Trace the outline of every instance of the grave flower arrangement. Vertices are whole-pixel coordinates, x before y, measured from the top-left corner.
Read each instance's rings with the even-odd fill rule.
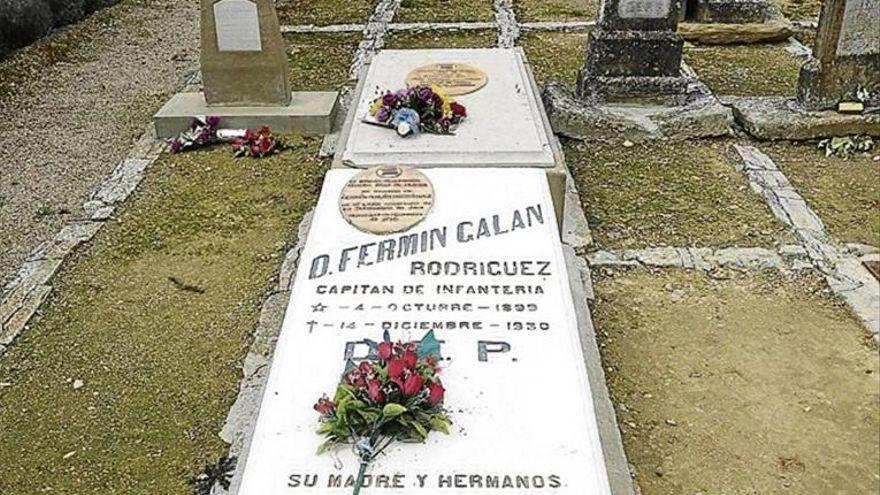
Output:
[[[171,153],[178,153],[198,148],[215,143],[218,139],[217,132],[220,121],[220,117],[207,117],[203,118],[195,118],[189,130],[180,133],[177,138],[169,140],[169,146]]]
[[[243,136],[237,137],[232,141],[232,146],[235,157],[249,157],[260,158],[278,153],[283,150],[285,145],[282,139],[274,136],[268,126],[262,126],[259,131],[246,130]]]
[[[316,432],[326,438],[318,450],[319,455],[341,444],[351,444],[360,462],[360,469],[354,485],[353,495],[358,495],[362,486],[366,470],[370,463],[396,441],[423,443],[432,430],[447,433],[451,423],[443,408],[445,390],[439,378],[440,345],[431,331],[419,342],[392,343],[387,331],[381,344],[366,340],[371,349],[369,357],[357,364],[349,360],[332,400],[325,395],[313,407],[320,415],[320,426]]]
[[[466,108],[436,86],[421,85],[399,90],[394,92],[389,91],[375,99],[371,105],[366,122],[395,129],[400,136],[404,137],[421,132],[440,134],[453,134],[457,127],[467,116]]]

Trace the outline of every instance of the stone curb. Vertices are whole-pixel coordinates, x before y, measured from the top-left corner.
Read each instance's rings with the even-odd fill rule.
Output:
[[[875,341],[880,341],[880,284],[861,263],[858,257],[864,248],[858,246],[841,248],[829,236],[821,219],[809,206],[806,201],[794,188],[784,174],[768,156],[755,147],[736,144],[732,147],[739,159],[734,167],[746,175],[751,188],[763,198],[775,216],[792,230],[806,254],[809,262],[824,274],[829,286],[834,293],[843,298],[851,309],[866,327]]]
[[[388,31],[388,25],[393,19],[402,1],[403,0],[379,0],[372,15],[363,29],[363,37],[355,53],[349,72],[349,78],[355,80],[359,78],[361,70],[370,60],[374,54],[384,47],[384,41]]]
[[[305,214],[298,227],[297,244],[287,252],[281,266],[276,288],[263,303],[257,325],[253,335],[253,341],[244,360],[238,394],[229,412],[219,435],[222,440],[230,445],[228,456],[237,458],[236,467],[228,490],[223,489],[219,484],[215,485],[211,493],[215,495],[237,494],[246,461],[247,453],[262,399],[263,390],[267,379],[276,342],[281,330],[286,309],[291,297],[291,289],[301,253],[305,245],[314,213],[313,209]]]
[[[660,247],[643,249],[611,250],[595,251],[585,255],[590,267],[653,268],[677,268],[707,272],[723,268],[746,271],[800,269],[813,268],[807,261],[807,251],[799,245],[784,245],[776,252],[769,249],[755,247],[715,249],[691,247]]]
[[[67,224],[51,239],[43,243],[30,253],[14,279],[4,287],[3,296],[0,300],[0,357],[14,340],[26,329],[29,321],[37,312],[52,290],[51,281],[65,260],[81,245],[90,241],[112,215],[118,205],[130,196],[140,182],[146,169],[157,159],[164,147],[164,143],[154,139],[151,124],[129,151],[128,157],[120,161],[110,176],[102,182],[83,205],[87,218],[79,219]]]
[[[512,48],[516,45],[516,41],[520,35],[520,31],[514,11],[513,0],[495,0],[494,3],[495,16],[498,29],[497,47],[502,48]]]

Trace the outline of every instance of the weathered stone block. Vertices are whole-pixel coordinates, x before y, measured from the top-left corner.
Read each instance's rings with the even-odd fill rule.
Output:
[[[698,0],[694,14],[696,21],[706,23],[763,23],[769,16],[770,5],[764,0]]]
[[[860,115],[844,114],[832,111],[809,111],[802,107],[796,100],[778,97],[731,97],[726,100],[731,104],[736,120],[750,134],[760,139],[775,140],[785,139],[790,140],[807,140],[827,137],[863,134],[880,137],[880,114],[864,114]]]
[[[582,78],[621,77],[633,76],[654,77],[679,77],[681,63],[683,40],[677,33],[671,32],[643,31],[608,31],[592,30],[590,34],[586,62],[582,71]]]

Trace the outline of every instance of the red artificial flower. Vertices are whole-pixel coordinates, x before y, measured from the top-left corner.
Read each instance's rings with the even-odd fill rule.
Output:
[[[408,377],[405,381],[401,390],[404,396],[410,397],[418,394],[421,390],[423,383],[421,375],[414,373]]]
[[[388,365],[388,374],[391,379],[399,379],[403,373],[406,368],[404,360],[400,359],[391,359]]]
[[[411,370],[414,369],[417,363],[418,357],[417,353],[411,350],[407,350],[403,353],[402,359],[406,368]]]
[[[368,383],[368,391],[367,389],[368,396],[373,402],[378,404],[384,401],[384,394],[381,390],[381,382],[378,380],[373,380]]]
[[[432,406],[436,406],[442,402],[445,394],[445,390],[443,386],[438,382],[433,382],[429,387],[428,403]]]
[[[459,117],[463,118],[467,116],[467,112],[466,107],[456,102],[451,102],[451,109],[453,116]]]
[[[362,361],[358,367],[359,371],[363,374],[367,374],[372,372],[372,367],[368,361]]]
[[[271,132],[269,126],[263,125],[260,130],[260,134],[266,136],[272,135],[271,134]]]
[[[322,415],[326,415],[332,413],[335,409],[335,404],[331,401],[325,396],[320,398],[317,403],[313,406],[316,411]]]
[[[383,342],[378,345],[378,355],[381,360],[386,360],[390,358],[393,352],[393,346],[387,342]]]

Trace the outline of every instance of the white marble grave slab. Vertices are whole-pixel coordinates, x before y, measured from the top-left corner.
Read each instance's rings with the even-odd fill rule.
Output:
[[[252,51],[262,51],[261,41],[258,9],[256,3],[248,0],[223,0],[213,5],[218,51],[223,52]]]
[[[366,355],[361,339],[381,340],[383,326],[388,325],[393,339],[419,339],[432,327],[442,344],[446,406],[454,423],[449,436],[432,432],[426,444],[396,444],[373,463],[367,495],[513,494],[608,495],[610,490],[556,222],[544,171],[537,169],[495,169],[468,170],[436,169],[424,170],[436,188],[436,205],[423,222],[407,233],[379,237],[356,230],[339,215],[339,191],[356,170],[339,169],[328,172],[307,240],[274,357],[243,474],[240,495],[349,495],[345,480],[356,473],[359,463],[349,447],[338,450],[338,457],[314,454],[322,439],[315,433],[319,417],[311,407],[318,397],[334,390],[344,366],[347,346],[355,357]]]
[[[518,49],[448,49],[444,50],[383,50],[372,60],[362,85],[355,113],[349,115],[350,130],[346,139],[342,159],[347,165],[363,167],[386,163],[404,163],[421,167],[464,166],[497,167],[502,166],[553,167],[555,163],[549,129],[540,101],[525,64],[523,52]],[[394,131],[360,122],[379,91],[394,91],[405,87],[405,78],[412,69],[425,65],[440,62],[463,62],[484,70],[488,76],[488,85],[476,92],[455,98],[467,107],[469,116],[454,136],[425,134],[402,139]]]

